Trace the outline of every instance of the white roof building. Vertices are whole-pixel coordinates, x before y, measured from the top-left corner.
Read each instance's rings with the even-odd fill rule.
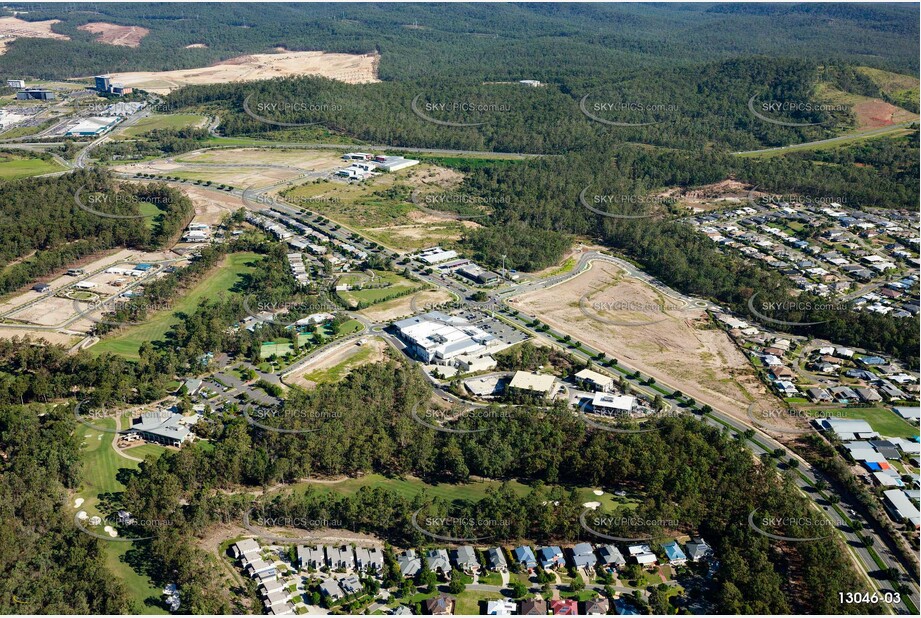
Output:
[[[542,394],[547,397],[555,389],[555,376],[547,374],[540,374],[524,371],[516,371],[509,385],[509,389],[514,389]]]
[[[488,344],[496,338],[492,335],[462,319],[449,316],[440,312],[434,311],[422,315],[399,321],[394,324],[401,337],[408,345],[415,356],[428,363],[443,363],[462,355],[483,355]]]
[[[635,397],[627,395],[614,395],[607,393],[596,393],[592,401],[592,407],[594,412],[605,414],[631,414],[636,401]]]

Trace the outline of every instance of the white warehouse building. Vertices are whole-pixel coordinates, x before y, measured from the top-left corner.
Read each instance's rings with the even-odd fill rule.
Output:
[[[412,355],[426,363],[443,364],[461,355],[480,355],[485,353],[487,346],[496,340],[494,336],[460,318],[450,316],[438,311],[435,311],[398,321],[394,325],[400,336],[406,343]]]

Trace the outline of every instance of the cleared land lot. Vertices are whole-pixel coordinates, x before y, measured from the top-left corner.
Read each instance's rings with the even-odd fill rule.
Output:
[[[401,294],[423,286],[423,284],[412,281],[396,273],[384,271],[373,271],[373,279],[363,275],[365,273],[355,274],[349,273],[343,275],[336,284],[347,284],[355,286],[364,286],[364,289],[357,289],[336,292],[340,298],[355,307],[361,304],[370,305],[387,300],[396,294]]]
[[[363,365],[382,362],[387,344],[382,339],[374,337],[367,340],[361,347],[354,341],[345,342],[304,366],[303,370],[287,379],[291,383],[308,389],[315,388],[318,384],[338,382],[354,369]]]
[[[590,343],[594,347],[659,381],[666,382],[701,403],[707,403],[745,420],[748,404],[756,402],[766,410],[776,409],[780,403],[767,392],[748,361],[726,334],[710,324],[702,310],[694,308],[680,308],[682,304],[666,297],[646,284],[626,276],[616,265],[594,261],[592,268],[562,284],[516,297],[511,305],[539,318],[557,330]],[[580,308],[580,300],[584,296],[583,306],[588,316]]]
[[[55,24],[60,23],[60,20],[50,20],[34,22],[22,20],[16,17],[9,16],[7,17],[0,17],[0,54],[5,53],[8,44],[18,38],[45,38],[61,40],[69,40],[68,36],[52,32],[51,27]]]
[[[136,26],[126,26],[103,22],[91,22],[78,27],[81,30],[97,34],[96,42],[117,46],[138,47],[141,41],[149,32],[147,28]]]
[[[179,129],[187,127],[202,127],[208,120],[203,116],[192,114],[170,114],[168,115],[154,115],[143,118],[138,121],[117,134],[117,138],[135,137],[139,136],[150,131],[161,129]]]
[[[447,302],[454,298],[450,293],[442,289],[427,289],[414,294],[377,304],[359,311],[358,313],[375,322],[387,322],[413,315],[412,305],[422,308]]]
[[[251,167],[246,165],[224,167],[220,166],[199,167],[175,162],[159,161],[155,162],[134,164],[115,168],[119,171],[135,174],[139,173],[150,174],[172,177],[193,181],[211,181],[214,185],[223,184],[243,189],[248,187],[259,188],[302,176],[304,172],[294,169],[261,168],[255,165]]]
[[[177,162],[206,163],[238,163],[242,162],[277,165],[287,165],[298,168],[319,171],[332,170],[342,166],[343,162],[339,153],[330,150],[280,149],[234,148],[192,152],[173,158]]]
[[[477,223],[468,220],[460,221],[424,212],[413,205],[411,199],[413,192],[433,193],[456,190],[462,183],[464,177],[457,171],[427,163],[422,164],[393,173],[382,174],[360,183],[348,183],[338,180],[305,183],[285,192],[287,200],[359,231],[364,235],[393,249],[408,251],[459,239],[465,229],[476,227]]]
[[[140,346],[145,342],[163,341],[170,329],[180,321],[176,313],[192,313],[200,300],[204,298],[213,299],[230,290],[241,281],[243,276],[252,271],[252,263],[262,258],[255,253],[239,253],[227,256],[222,264],[216,268],[180,298],[175,300],[171,311],[157,312],[145,323],[129,327],[103,339],[90,349],[99,354],[107,352],[121,355],[129,359],[137,359]]]
[[[61,171],[65,169],[55,161],[31,157],[21,157],[16,155],[4,154],[0,154],[0,179],[5,180],[11,180]]]
[[[276,78],[303,75],[317,75],[348,83],[368,83],[378,81],[376,77],[378,56],[308,51],[286,52],[271,54],[255,54],[229,59],[211,66],[198,68],[156,72],[128,72],[111,74],[113,82],[159,94],[166,94],[175,89],[187,85],[258,81]]]
[[[54,326],[60,324],[76,313],[73,306],[73,301],[37,293],[31,289],[11,296],[0,304],[0,313],[5,319],[48,326]],[[169,252],[141,252],[125,249],[121,249],[106,256],[78,265],[71,265],[67,267],[80,267],[87,273],[91,273],[115,266],[160,261],[177,257]],[[45,280],[55,292],[62,287],[88,277],[73,277],[62,273],[67,270],[62,268],[59,275]],[[84,333],[88,332],[93,323],[88,318],[75,321],[67,327],[69,331]],[[49,338],[54,334],[43,331],[17,330],[13,331],[21,336],[27,334]],[[119,277],[112,275],[104,275],[100,273],[94,277],[103,277],[103,281],[113,280]],[[4,332],[0,336],[6,336]]]

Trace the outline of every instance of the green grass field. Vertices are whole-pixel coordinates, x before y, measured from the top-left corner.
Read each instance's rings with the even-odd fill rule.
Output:
[[[11,180],[55,172],[65,169],[52,159],[47,161],[39,158],[25,158],[12,155],[0,154],[0,179],[7,180]]]
[[[303,378],[319,384],[328,383],[335,383],[341,381],[342,377],[353,368],[362,364],[372,355],[373,349],[369,347],[360,348],[356,346],[356,352],[343,361],[327,369],[314,371],[304,375]]]
[[[98,431],[82,425],[77,425],[77,436],[84,436],[84,445],[81,455],[83,466],[83,481],[76,496],[85,499],[80,508],[90,515],[105,515],[98,510],[100,494],[123,492],[126,487],[116,479],[119,469],[137,469],[138,463],[119,456],[111,446],[114,433]],[[110,570],[126,587],[139,613],[150,614],[167,614],[165,610],[145,602],[151,597],[159,599],[161,594],[145,575],[138,574],[124,559],[125,554],[134,547],[134,543],[120,542],[102,542],[106,557],[106,565]],[[99,419],[91,421],[93,425],[101,428],[114,429],[115,424],[113,419]]]
[[[158,457],[168,450],[166,447],[151,443],[147,443],[124,450],[125,454],[143,459],[149,455],[156,457]]]
[[[884,436],[909,438],[919,435],[918,427],[907,422],[891,410],[884,408],[847,408],[845,409],[824,409],[813,413],[818,414],[826,414],[833,418],[864,420],[877,432]]]
[[[338,283],[354,285],[376,285],[385,284],[386,287],[377,287],[359,290],[339,291],[338,295],[347,302],[374,304],[397,294],[420,287],[418,284],[396,273],[385,271],[373,271],[375,276],[373,281],[357,275],[343,275]]]
[[[120,135],[124,137],[137,137],[152,130],[163,129],[178,129],[193,126],[200,125],[207,120],[202,116],[194,114],[170,114],[166,115],[154,115],[141,119],[135,124],[125,129]]]
[[[407,498],[411,498],[421,494],[424,489],[431,498],[441,498],[447,500],[478,501],[486,495],[486,491],[491,488],[497,488],[503,483],[493,480],[483,480],[460,484],[447,483],[434,485],[412,477],[398,478],[389,478],[379,474],[370,474],[357,478],[352,478],[336,483],[314,483],[310,481],[299,482],[291,486],[291,491],[299,493],[305,492],[308,486],[319,492],[333,492],[348,496],[354,495],[363,487],[383,487],[393,491]],[[577,488],[581,499],[585,502],[594,501],[602,502],[602,507],[609,507],[614,504],[611,494],[607,493],[599,498],[592,493],[593,488]],[[531,491],[531,487],[518,481],[510,481],[509,486],[518,495],[524,496]]]
[[[174,304],[173,311],[157,312],[148,322],[124,329],[114,336],[105,338],[90,349],[98,354],[109,352],[120,355],[131,360],[137,360],[140,347],[146,341],[162,341],[172,326],[180,322],[175,313],[191,313],[202,298],[214,298],[223,292],[227,292],[240,282],[244,275],[252,271],[251,263],[262,258],[256,253],[238,253],[227,256],[223,264],[214,270]]]
[[[497,600],[503,598],[501,594],[494,592],[487,592],[481,591],[467,590],[457,596],[454,614],[460,615],[479,615],[484,614],[480,607],[480,601]]]

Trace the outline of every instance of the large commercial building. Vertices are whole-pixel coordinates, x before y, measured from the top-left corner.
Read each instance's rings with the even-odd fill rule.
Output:
[[[486,348],[491,342],[496,341],[494,336],[473,325],[461,318],[453,317],[438,311],[435,311],[398,321],[394,325],[400,337],[407,345],[411,355],[426,363],[445,364],[459,355],[473,355],[485,353]]]
[[[16,98],[20,100],[52,100],[56,98],[54,92],[44,89],[26,89],[16,92]]]
[[[93,136],[100,135],[109,130],[118,123],[119,117],[90,117],[82,120],[67,130],[66,135],[71,136]]]
[[[191,436],[191,427],[197,421],[197,417],[188,417],[165,410],[143,415],[137,423],[130,428],[147,441],[177,447],[189,440]]]

